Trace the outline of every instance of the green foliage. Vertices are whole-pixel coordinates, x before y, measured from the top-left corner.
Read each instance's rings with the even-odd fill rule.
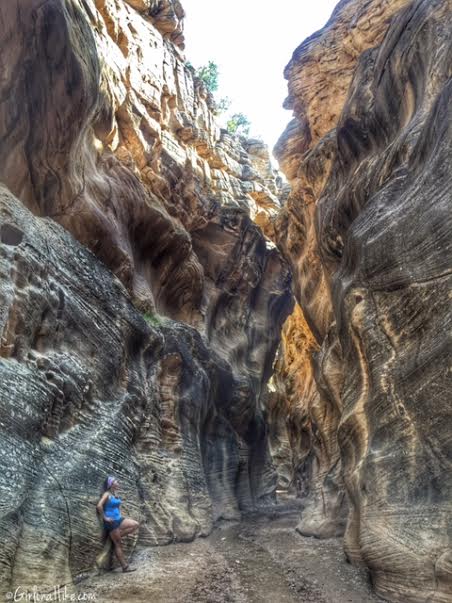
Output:
[[[143,314],[143,318],[147,321],[146,322],[152,326],[158,326],[162,325],[162,318],[157,314],[152,314],[149,312],[147,312]]]
[[[218,81],[219,77],[218,66],[214,61],[209,60],[207,64],[196,69],[195,70],[190,62],[186,60],[186,67],[193,71],[196,77],[200,79],[211,93],[217,92],[219,83]],[[240,136],[248,137],[251,125],[250,121],[243,113],[239,112],[232,115],[227,122],[226,128],[229,133]],[[229,97],[223,97],[219,99],[215,99],[215,105],[214,112],[217,117],[227,113],[231,106],[231,101]]]
[[[209,61],[208,64],[199,68],[195,72],[197,77],[203,81],[207,88],[211,93],[215,92],[218,88],[218,66],[213,61]]]
[[[227,129],[230,134],[234,134],[238,135],[247,136],[249,135],[250,127],[250,122],[248,118],[242,113],[236,113],[228,120],[227,125]]]
[[[231,105],[231,101],[229,97],[223,97],[218,100],[216,100],[215,115],[220,115],[226,112],[227,112]]]

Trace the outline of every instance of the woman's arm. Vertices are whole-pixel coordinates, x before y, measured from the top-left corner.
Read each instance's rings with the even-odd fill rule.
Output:
[[[96,506],[96,509],[101,516],[102,516],[105,521],[109,522],[113,521],[111,519],[104,516],[103,511],[103,507],[110,493],[106,492],[102,495]]]

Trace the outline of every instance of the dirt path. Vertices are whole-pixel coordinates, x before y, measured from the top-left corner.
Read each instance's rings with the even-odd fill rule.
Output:
[[[302,537],[293,530],[298,520],[298,511],[281,509],[275,514],[249,517],[239,524],[219,526],[209,537],[189,543],[136,550],[132,564],[138,568],[133,574],[123,574],[117,571],[87,578],[78,584],[78,593],[95,593],[97,603],[123,602],[132,603],[250,603],[367,603],[382,601],[371,593],[366,576],[345,562],[340,539],[320,540]]]

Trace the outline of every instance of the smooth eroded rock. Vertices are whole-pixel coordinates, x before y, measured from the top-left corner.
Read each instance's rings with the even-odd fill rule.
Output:
[[[311,493],[302,516],[301,531],[323,536],[326,519],[339,529],[343,521],[343,507],[337,504],[343,479],[350,509],[345,534],[345,550],[350,560],[368,565],[376,591],[389,600],[402,602],[451,601],[452,583],[448,562],[451,549],[452,488],[451,469],[451,263],[451,84],[450,77],[452,6],[448,0],[382,3],[378,1],[340,3],[326,27],[298,47],[285,73],[289,79],[289,105],[294,108],[296,118],[275,148],[292,184],[292,192],[274,227],[280,247],[293,266],[297,297],[307,324],[321,351],[310,352],[314,369],[305,367],[296,392],[285,391],[286,398],[303,400],[302,408],[311,425],[307,435],[311,442],[303,467],[310,472],[311,490],[316,491],[318,471],[312,472],[311,454],[327,474],[329,487],[324,489],[321,503]],[[310,394],[313,369],[317,393]],[[293,346],[300,329],[290,335]],[[339,443],[340,455],[335,452],[334,439]],[[291,366],[290,356],[282,367]],[[325,444],[319,450],[317,438]]]

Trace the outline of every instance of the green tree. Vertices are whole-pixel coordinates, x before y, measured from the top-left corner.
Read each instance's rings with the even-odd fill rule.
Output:
[[[231,105],[231,101],[229,97],[223,97],[218,100],[215,100],[215,115],[219,115],[223,114],[227,112]]]
[[[195,71],[197,77],[203,81],[209,91],[213,93],[218,89],[218,68],[217,64],[210,60],[206,66],[202,66]]]
[[[251,125],[249,119],[242,113],[236,113],[228,120],[227,125],[227,129],[230,134],[234,134],[238,135],[247,136],[249,135],[250,127]]]

